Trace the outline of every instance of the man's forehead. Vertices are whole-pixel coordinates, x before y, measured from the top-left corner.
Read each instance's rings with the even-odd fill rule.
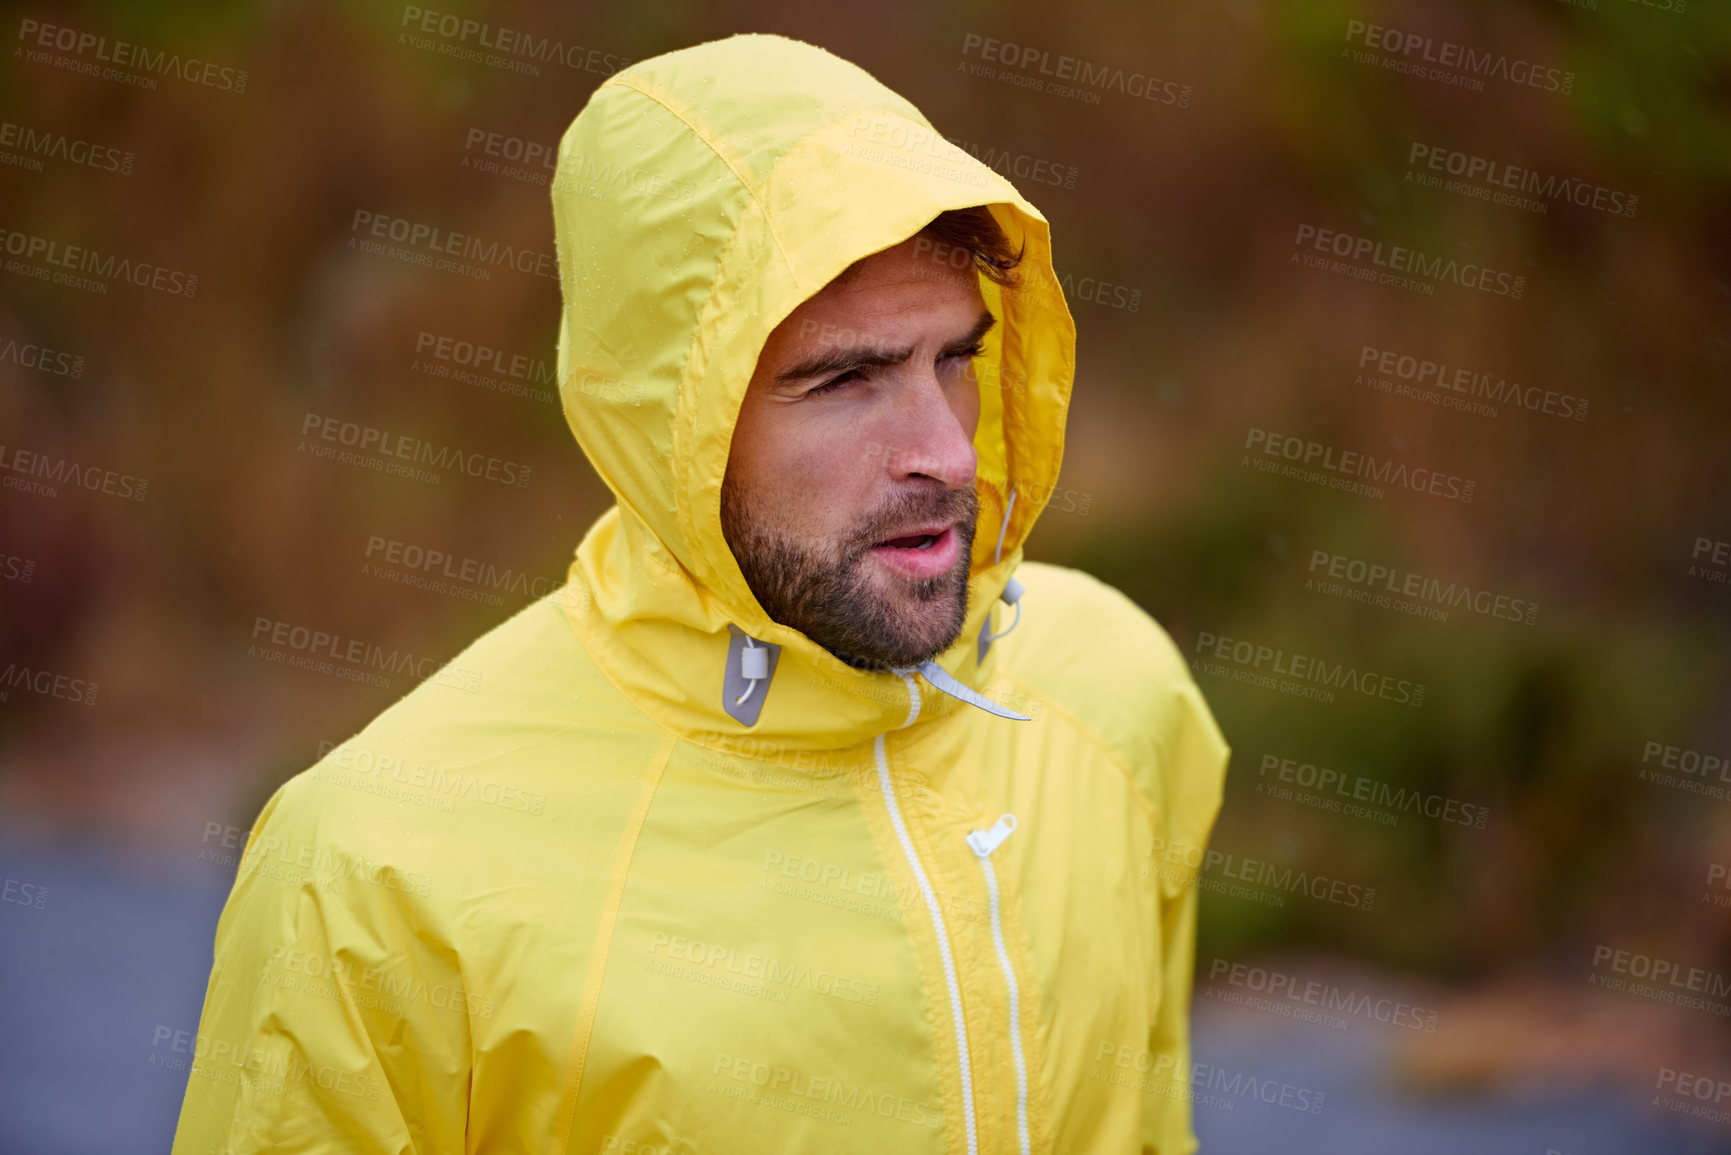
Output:
[[[905,279],[893,278],[882,281],[861,281],[857,290],[818,294],[804,302],[777,326],[770,343],[784,352],[819,343],[870,341],[906,331],[907,325],[934,322],[944,327],[967,327],[983,314],[989,316],[976,282],[957,280],[941,289]]]
[[[936,282],[977,288],[977,276],[971,254],[966,250],[937,241],[923,234],[918,234],[888,248],[868,255],[853,262],[827,284],[818,295],[855,291],[885,282]]]
[[[986,310],[970,257],[967,268],[941,267],[929,257],[933,247],[929,238],[917,236],[856,261],[818,292],[804,301],[776,326],[764,348],[782,361],[813,345],[902,343],[897,336],[910,320],[922,317],[953,319],[964,329]]]

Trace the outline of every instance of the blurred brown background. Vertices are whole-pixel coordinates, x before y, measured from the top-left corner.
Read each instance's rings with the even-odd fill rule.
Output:
[[[485,631],[561,581],[573,548],[609,499],[565,427],[551,379],[558,300],[548,188],[558,137],[598,83],[628,62],[739,31],[778,31],[851,59],[912,100],[948,137],[1006,173],[1047,214],[1080,343],[1064,477],[1028,554],[1088,570],[1135,596],[1179,642],[1235,751],[1212,851],[1198,948],[1196,1109],[1205,1151],[1731,1151],[1731,197],[1731,13],[1706,0],[1353,3],[1226,0],[1218,4],[529,5],[12,6],[0,91],[0,1039],[0,1150],[166,1150],[186,1075],[165,1039],[196,1026],[215,922],[245,830],[264,798]],[[393,477],[330,458],[348,423],[497,459],[521,486],[445,469]],[[419,225],[522,251],[522,262],[451,266],[389,236]],[[1323,1109],[1297,1112],[1244,1093],[1246,1077],[1313,1091]],[[1067,56],[1088,79],[1047,84]]]

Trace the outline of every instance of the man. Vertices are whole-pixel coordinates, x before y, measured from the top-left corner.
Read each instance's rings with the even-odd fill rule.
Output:
[[[728,1153],[732,1152],[1191,1152],[1188,1020],[1200,853],[1219,806],[1227,748],[1169,637],[1126,597],[1083,573],[1022,560],[1022,545],[1057,484],[1075,333],[1053,273],[1046,221],[1007,181],[946,142],[914,107],[854,66],[796,40],[750,34],[642,61],[604,82],[563,137],[553,199],[564,303],[557,364],[567,420],[617,500],[584,536],[565,586],[491,631],[351,739],[279,789],[261,812],[224,912],[175,1153],[282,1151]]]

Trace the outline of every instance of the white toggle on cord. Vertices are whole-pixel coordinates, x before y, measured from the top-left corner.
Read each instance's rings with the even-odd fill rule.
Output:
[[[759,681],[768,677],[768,648],[757,646],[753,638],[746,634],[745,647],[740,652],[742,676],[749,682],[744,694],[735,699],[735,705],[742,705],[751,695]]]

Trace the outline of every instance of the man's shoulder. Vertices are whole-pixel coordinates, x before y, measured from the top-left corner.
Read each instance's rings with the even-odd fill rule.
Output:
[[[565,614],[560,600],[577,595],[567,586],[539,598],[470,641],[461,651],[371,720],[352,741],[369,738],[452,757],[484,757],[494,748],[513,748],[593,723],[611,724],[627,705],[583,648]]]
[[[1119,702],[1139,703],[1192,679],[1182,654],[1165,628],[1130,596],[1083,570],[1048,563],[1026,562],[1015,573],[1025,590],[1021,621],[1006,643],[1021,634],[1019,644],[1006,646],[1006,662],[1020,679],[1071,689],[1065,696],[1106,709]]]
[[[269,849],[326,857],[347,851],[365,858],[394,861],[414,870],[433,869],[447,856],[479,846],[529,843],[571,792],[594,790],[609,773],[633,774],[632,759],[596,757],[597,734],[622,750],[635,736],[650,750],[659,736],[594,665],[566,619],[556,590],[491,628],[347,739],[330,747],[272,794],[254,828],[278,839]]]
[[[1082,570],[1045,563],[1025,562],[1015,575],[1024,587],[1022,621],[1004,640],[1003,669],[1030,690],[1041,705],[1050,703],[1114,752],[1165,820],[1169,837],[1198,839],[1218,807],[1229,749],[1180,651],[1166,629],[1128,595]]]

